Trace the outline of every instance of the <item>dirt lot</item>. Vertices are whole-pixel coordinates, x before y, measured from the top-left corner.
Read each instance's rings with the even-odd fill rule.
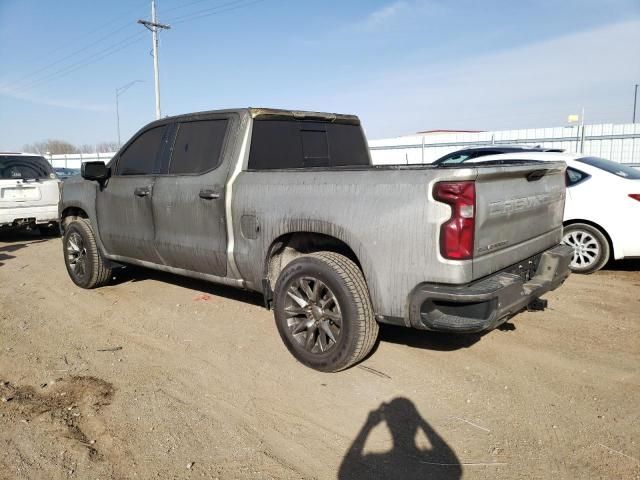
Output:
[[[499,478],[640,478],[640,263],[628,262],[590,276],[573,276],[563,288],[547,296],[551,307],[543,313],[522,313],[504,328],[480,337],[439,335],[396,328],[384,328],[375,353],[361,365],[339,374],[320,374],[295,363],[279,340],[271,314],[260,306],[261,298],[253,294],[138,269],[120,271],[111,286],[90,292],[76,288],[68,278],[62,260],[60,238],[3,234],[0,243],[0,478],[254,478],[317,479],[376,478]]]

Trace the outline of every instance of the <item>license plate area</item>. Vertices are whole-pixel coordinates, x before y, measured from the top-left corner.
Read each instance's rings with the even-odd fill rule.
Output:
[[[539,265],[542,253],[533,256],[507,268],[502,272],[518,275],[524,282],[528,282],[535,275]]]
[[[5,201],[10,201],[17,202],[21,201],[40,200],[40,193],[38,187],[13,187],[9,188],[2,188],[0,198]]]

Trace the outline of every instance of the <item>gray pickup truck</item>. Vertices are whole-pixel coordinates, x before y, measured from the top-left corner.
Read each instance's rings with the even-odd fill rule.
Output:
[[[350,115],[249,108],[188,114],[155,121],[141,129],[108,163],[86,162],[81,176],[64,182],[60,210],[65,264],[72,280],[83,289],[106,285],[115,266],[129,263],[260,292],[267,307],[273,309],[278,330],[289,351],[304,364],[320,371],[339,371],[365,358],[377,339],[379,322],[427,330],[467,333],[491,330],[525,308],[541,307],[539,296],[561,285],[568,276],[572,250],[560,244],[565,193],[564,163],[523,161],[444,168],[429,166],[373,166],[359,119]]]

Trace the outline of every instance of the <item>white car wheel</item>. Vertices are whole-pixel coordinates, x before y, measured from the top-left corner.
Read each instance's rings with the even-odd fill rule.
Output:
[[[596,228],[586,224],[577,223],[570,225],[565,228],[562,243],[572,247],[574,251],[570,267],[575,273],[591,273],[600,269],[608,262],[610,254],[610,250],[608,242],[605,236]]]

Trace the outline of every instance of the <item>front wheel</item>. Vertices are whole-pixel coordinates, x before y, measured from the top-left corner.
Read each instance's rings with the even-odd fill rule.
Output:
[[[325,372],[333,372],[345,369],[362,360],[371,350],[377,338],[378,329],[365,280],[358,266],[349,258],[333,252],[319,252],[299,257],[285,266],[277,280],[274,295],[274,313],[277,327],[283,341],[293,356],[308,367]]]
[[[608,241],[602,232],[596,228],[590,225],[581,223],[576,223],[565,227],[563,235],[562,243],[573,248],[573,256],[570,265],[571,270],[576,273],[589,274],[601,269],[609,260],[610,254],[610,249]]]
[[[76,285],[86,289],[91,289],[105,285],[111,278],[112,270],[107,264],[98,247],[88,220],[79,218],[66,225],[63,241],[64,260],[69,276]]]

